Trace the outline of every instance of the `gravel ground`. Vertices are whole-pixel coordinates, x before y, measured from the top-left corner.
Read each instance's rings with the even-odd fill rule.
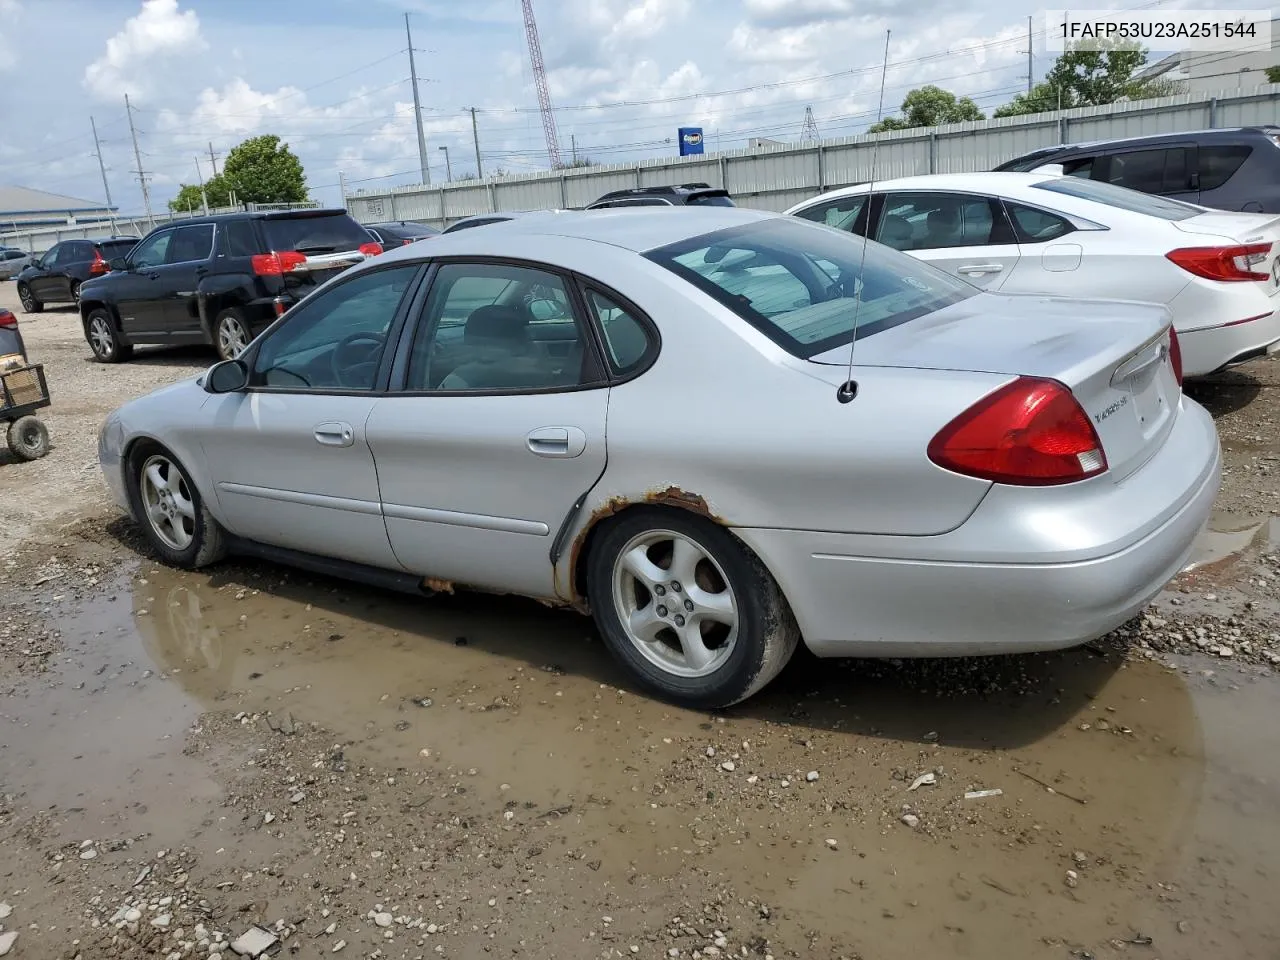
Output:
[[[46,419],[56,446],[44,461],[0,464],[5,557],[0,582],[0,957],[213,957],[256,955],[395,957],[913,957],[925,954],[984,957],[1272,957],[1280,928],[1268,882],[1280,860],[1280,736],[1273,721],[1280,696],[1280,564],[1276,362],[1260,362],[1188,390],[1216,415],[1228,464],[1223,493],[1195,563],[1143,617],[1086,649],[1046,656],[954,661],[820,663],[802,654],[761,698],[716,715],[677,710],[632,693],[584,618],[505,598],[448,597],[427,604],[259,564],[232,563],[198,576],[157,566],[135,531],[111,511],[95,465],[96,428],[114,404],[207,366],[205,352],[151,352],[120,368],[91,364],[72,312],[20,317],[31,357],[45,364],[55,402]],[[1,284],[0,304],[15,306],[12,284]]]

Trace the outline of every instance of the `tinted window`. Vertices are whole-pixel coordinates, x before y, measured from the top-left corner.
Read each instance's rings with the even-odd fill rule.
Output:
[[[687,205],[705,205],[712,206],[733,207],[734,203],[728,196],[712,194],[705,195],[694,195],[689,197],[687,201]]]
[[[861,217],[867,201],[867,194],[863,193],[839,198],[814,205],[796,213],[798,217],[839,229],[860,234],[865,233],[865,218]]]
[[[307,253],[320,253],[353,250],[370,241],[369,232],[348,215],[340,213],[331,215],[278,218],[264,218],[260,223],[268,248],[275,251],[297,251]]]
[[[1185,148],[1172,148],[1114,154],[1108,158],[1106,177],[1107,182],[1143,192],[1157,194],[1184,191],[1189,188],[1186,152]]]
[[[1252,152],[1252,147],[1245,145],[1201,145],[1199,149],[1199,189],[1204,190],[1212,190],[1221,187],[1235,174]]]
[[[26,255],[20,251],[10,249],[4,251],[1,258],[5,260],[14,260],[23,258]]]
[[[341,390],[373,390],[389,327],[404,295],[419,268],[413,264],[369,272],[333,287],[292,309],[280,326],[267,335],[255,359],[251,382],[255,386]]]
[[[142,241],[130,256],[130,264],[135,267],[151,267],[158,266],[166,262],[166,253],[174,231],[167,230],[149,236]]]
[[[406,387],[410,391],[515,391],[572,387],[586,383],[591,371],[590,354],[581,322],[574,316],[566,286],[558,276],[541,270],[510,265],[450,263],[439,267],[413,346]]]
[[[1001,241],[993,236],[995,224],[990,201],[986,198],[942,193],[894,193],[886,195],[876,237],[878,241],[899,250],[936,249],[993,244]]]
[[[1048,241],[1072,232],[1074,228],[1070,222],[1058,215],[1010,201],[1005,201],[1006,208],[1012,218],[1019,242],[1031,243]]]
[[[1063,162],[1064,175],[1069,176],[1077,177],[1088,179],[1092,177],[1095,163],[1095,158],[1091,157],[1075,158]]]
[[[64,244],[64,250],[59,259],[60,264],[76,263],[93,260],[94,245],[87,241],[72,241]]]
[[[857,237],[815,227],[793,218],[777,218],[703,235],[652,251],[645,256],[689,281],[797,356],[810,357],[851,341],[856,325],[857,337],[867,336],[977,295],[978,289],[915,259]]]
[[[1176,200],[1152,195],[1097,181],[1068,178],[1058,178],[1035,184],[1033,188],[1096,202],[1131,212],[1153,216],[1172,221],[1184,220],[1204,213],[1199,207]]]
[[[166,252],[166,263],[172,264],[202,261],[208,259],[212,251],[214,232],[214,224],[201,224],[177,228]]]
[[[610,366],[616,374],[624,375],[637,369],[648,359],[651,349],[655,346],[643,324],[634,316],[611,298],[594,290],[587,290],[586,298],[604,336]]]
[[[257,241],[252,223],[247,220],[231,220],[222,222],[218,225],[219,247],[219,255],[230,257],[250,257],[267,251],[259,249],[260,245]]]
[[[99,244],[98,248],[103,258],[107,260],[126,256],[136,243],[136,240],[120,240],[118,241],[105,241]]]

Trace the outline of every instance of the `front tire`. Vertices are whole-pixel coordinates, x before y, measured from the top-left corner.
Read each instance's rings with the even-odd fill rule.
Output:
[[[85,336],[96,361],[103,363],[118,363],[128,360],[133,354],[132,346],[121,343],[113,318],[106,309],[98,308],[90,312],[85,322]]]
[[[44,308],[44,304],[37,300],[27,284],[23,283],[18,283],[17,291],[25,312],[29,314],[34,314],[42,312]]]
[[[9,424],[7,432],[7,443],[14,455],[26,461],[33,461],[44,457],[50,451],[50,438],[45,424],[35,416],[27,415]]]
[[[127,484],[134,515],[142,526],[149,542],[167,564],[184,569],[197,569],[216,563],[226,555],[226,536],[221,526],[209,512],[199,492],[176,457],[158,444],[142,443],[129,456]]]
[[[760,561],[726,530],[709,520],[681,511],[639,507],[609,521],[588,556],[587,593],[597,625],[612,653],[642,685],[664,698],[687,707],[709,709],[726,707],[747,699],[768,684],[787,664],[799,643],[800,632],[781,590]]]
[[[224,361],[234,359],[247,348],[252,338],[249,332],[249,326],[243,312],[237,308],[227,308],[217,314],[214,324],[214,345],[220,359]]]

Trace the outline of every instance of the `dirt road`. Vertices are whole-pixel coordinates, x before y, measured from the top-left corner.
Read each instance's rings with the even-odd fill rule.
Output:
[[[91,364],[72,313],[21,318],[31,356],[45,363],[56,403],[47,420],[56,447],[42,462],[0,462],[0,530],[6,551],[0,584],[0,954],[21,958],[236,957],[231,943],[251,931],[285,956],[621,958],[809,957],[838,958],[1273,958],[1280,931],[1274,889],[1280,862],[1280,591],[1279,364],[1264,361],[1193,389],[1217,416],[1228,463],[1219,512],[1192,569],[1139,622],[1088,648],[1050,656],[955,661],[818,663],[802,654],[764,696],[717,716],[677,710],[633,693],[584,618],[513,600],[463,596],[420,602],[260,564],[229,564],[202,576],[159,567],[108,505],[94,459],[97,424],[115,403],[208,365],[202,352],[146,354],[120,368]]]

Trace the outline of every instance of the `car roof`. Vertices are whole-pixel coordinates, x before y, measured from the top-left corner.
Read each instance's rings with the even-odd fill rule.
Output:
[[[195,216],[158,225],[157,229],[168,226],[195,225],[254,219],[268,220],[283,219],[293,219],[341,215],[351,216],[348,210],[341,208],[302,208],[293,210],[243,211],[205,216]]]
[[[795,205],[791,209],[809,205],[818,200],[833,199],[865,193],[872,188],[876,191],[949,190],[983,192],[998,192],[1012,187],[1025,188],[1050,179],[1055,179],[1053,175],[1041,173],[999,172],[974,172],[970,173],[932,174],[882,180],[849,186],[818,195]]]
[[[714,231],[782,217],[777,213],[738,207],[705,207],[693,206],[676,213],[666,209],[640,208],[626,210],[560,211],[532,212],[490,225],[483,233],[483,237],[512,236],[540,236],[582,239],[641,253]],[[480,232],[463,231],[453,234],[442,234],[439,243],[432,241],[431,256],[450,255],[454,246],[459,246],[458,253],[472,254]],[[376,258],[376,262],[386,262],[390,259],[413,259],[422,257],[424,252],[405,247]]]
[[[719,193],[728,195],[728,191],[722,188],[713,187],[706,183],[696,182],[683,184],[636,187],[622,189],[608,192],[600,196],[592,203],[598,203],[608,200],[652,196],[683,197],[706,193]]]
[[[1167,141],[1181,141],[1197,139],[1219,139],[1244,135],[1268,135],[1280,132],[1280,127],[1273,125],[1259,125],[1244,127],[1215,128],[1169,133],[1152,134],[1134,137],[1094,140],[1055,145],[1023,153],[1009,162],[1045,155],[1092,150],[1103,147],[1137,145]]]

